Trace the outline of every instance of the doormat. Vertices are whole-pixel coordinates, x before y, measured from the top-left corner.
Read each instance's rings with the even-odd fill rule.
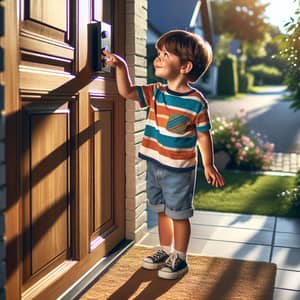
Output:
[[[189,271],[183,278],[176,280],[167,280],[158,278],[157,274],[157,270],[146,270],[141,267],[141,263],[143,258],[153,253],[153,249],[139,246],[133,246],[113,265],[108,270],[105,274],[98,279],[90,289],[83,294],[80,299],[85,300],[95,300],[106,299],[115,300],[138,299],[144,300],[159,299],[181,300],[188,299],[211,300],[265,300],[272,299],[276,270],[276,265],[272,263],[248,261],[214,257],[188,255]]]

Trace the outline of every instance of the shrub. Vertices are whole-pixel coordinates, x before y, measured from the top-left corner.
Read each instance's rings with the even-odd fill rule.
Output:
[[[296,175],[295,180],[295,187],[291,190],[287,190],[277,194],[277,197],[286,200],[291,203],[294,208],[300,208],[300,170],[299,170]]]
[[[256,85],[271,84],[281,84],[283,81],[283,76],[282,72],[275,67],[271,67],[263,64],[260,64],[252,66],[247,70],[254,75],[254,82]]]
[[[280,49],[281,50],[279,53],[280,57],[284,59],[288,66],[286,69],[287,73],[286,75],[285,82],[292,93],[292,107],[296,110],[300,109],[300,55],[299,56],[300,49],[300,3],[298,0],[298,6],[295,12],[294,17],[290,17],[289,21],[284,25],[286,30],[286,34],[281,36]]]
[[[254,79],[254,75],[250,73],[239,74],[239,92],[243,92],[241,93],[248,92],[253,87]]]
[[[232,55],[227,55],[227,57],[222,60],[218,69],[218,83],[217,81],[218,89],[218,94],[225,95],[235,95],[238,91],[237,65],[236,58],[236,57]]]
[[[245,124],[245,112],[242,110],[235,118],[231,119],[222,118],[218,116],[215,116],[212,121],[213,127],[212,134],[214,145],[214,152],[223,151],[230,155],[230,161],[227,167],[232,169],[249,170],[267,170],[271,164],[274,145],[268,142],[265,137],[262,137],[260,133],[257,133],[252,130],[248,130]]]

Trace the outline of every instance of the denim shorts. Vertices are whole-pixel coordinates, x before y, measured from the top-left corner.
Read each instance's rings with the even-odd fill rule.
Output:
[[[163,167],[155,162],[147,161],[147,195],[149,208],[156,213],[163,212],[171,218],[178,220],[186,219],[193,216],[193,199],[196,179],[195,176],[195,169],[182,172],[174,171]]]

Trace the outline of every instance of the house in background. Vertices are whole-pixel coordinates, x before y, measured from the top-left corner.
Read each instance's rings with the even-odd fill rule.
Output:
[[[210,0],[191,0],[189,1],[173,0],[158,1],[154,0],[148,0],[148,26],[147,39],[148,61],[148,81],[155,81],[154,74],[152,65],[152,61],[156,54],[155,47],[155,43],[162,34],[170,30],[181,29],[196,33],[197,34],[209,42],[214,49],[213,29],[210,6]],[[198,88],[206,94],[216,95],[217,67],[213,64],[207,72],[204,77],[192,85]]]
[[[124,101],[117,92],[114,70],[106,69],[96,73],[94,67],[99,58],[98,53],[93,51],[98,42],[94,37],[92,24],[104,24],[98,35],[104,30],[109,33],[102,36],[110,38],[112,51],[126,57],[133,80],[138,84],[145,84],[147,79],[146,43],[147,37],[147,11],[149,6],[150,26],[158,31],[164,31],[152,19],[155,15],[152,9],[154,1],[135,0],[0,0],[0,300],[59,299],[72,299],[75,290],[82,289],[98,276],[102,268],[99,264],[106,260],[111,250],[117,248],[120,253],[130,244],[142,238],[147,232],[146,187],[146,163],[137,157],[145,125],[146,111],[140,109],[138,104],[132,101]],[[182,25],[185,30],[189,25],[210,40],[210,31],[207,4],[207,0],[197,1],[160,1],[161,24],[166,23],[170,16],[180,16],[184,14],[187,18]],[[201,23],[198,19],[200,3]],[[179,22],[171,27],[178,28]]]

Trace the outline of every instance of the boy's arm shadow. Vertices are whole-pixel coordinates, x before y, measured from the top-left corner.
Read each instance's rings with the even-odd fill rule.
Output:
[[[122,286],[106,299],[112,300],[129,299],[140,289],[142,290],[133,298],[135,299],[148,300],[155,299],[162,295],[169,290],[172,286],[176,284],[179,280],[165,280],[158,277],[157,272],[159,270],[146,270],[142,268],[139,268]]]
[[[85,66],[77,73],[74,73],[74,78],[66,82],[62,85],[58,87],[53,90],[48,92],[48,94],[42,96],[45,100],[50,98],[50,99],[54,98],[58,96],[73,96],[77,94],[80,90],[86,86],[91,82],[100,75],[94,71],[95,60],[101,59],[101,53],[96,53],[93,46],[95,37],[90,27],[88,27],[87,46],[88,44],[87,51],[87,57]]]

